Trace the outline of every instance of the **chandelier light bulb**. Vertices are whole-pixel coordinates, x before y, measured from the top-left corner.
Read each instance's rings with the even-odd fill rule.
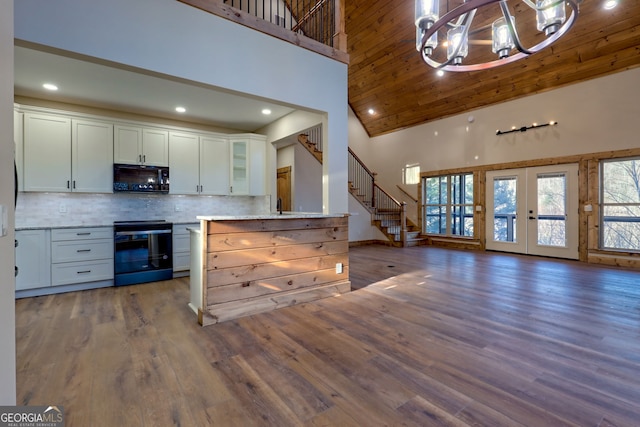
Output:
[[[448,45],[447,52],[447,58],[452,61],[455,65],[461,64],[463,59],[468,55],[468,41],[465,27],[461,26],[449,30],[447,34]]]
[[[537,12],[536,16],[537,22],[537,29],[544,32],[546,36],[556,33],[561,26],[566,21],[566,16],[564,4],[564,0],[537,0]]]
[[[495,20],[492,25],[492,52],[498,54],[499,58],[504,58],[508,56],[510,51],[515,47],[514,41],[505,17],[502,17]],[[513,17],[511,17],[511,22],[515,21]]]
[[[415,23],[417,31],[416,38],[416,49],[420,52],[422,48],[422,40],[427,30],[432,27],[435,22],[439,19],[439,0],[417,0],[415,3]],[[431,55],[437,44],[437,34],[433,34],[424,45],[424,55]]]

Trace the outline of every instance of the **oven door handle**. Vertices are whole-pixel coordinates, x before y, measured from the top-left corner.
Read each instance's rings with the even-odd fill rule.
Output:
[[[117,236],[128,236],[144,234],[171,234],[173,230],[140,230],[136,231],[116,231],[115,234]]]

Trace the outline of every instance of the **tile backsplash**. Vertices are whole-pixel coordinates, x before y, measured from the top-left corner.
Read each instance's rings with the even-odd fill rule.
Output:
[[[196,215],[232,215],[265,214],[270,212],[270,196],[191,196],[148,194],[96,194],[74,193],[40,193],[20,192],[18,198],[15,220],[17,229],[24,228],[39,228],[81,226],[97,226],[112,225],[114,221],[129,220],[164,220],[176,223],[197,222]]]

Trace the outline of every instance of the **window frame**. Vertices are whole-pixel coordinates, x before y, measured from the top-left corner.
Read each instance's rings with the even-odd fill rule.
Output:
[[[427,235],[445,237],[471,239],[475,237],[476,233],[475,203],[476,189],[477,184],[476,179],[476,172],[463,172],[421,177],[422,195],[422,233]],[[439,180],[438,185],[438,198],[439,203],[428,203],[429,199],[428,194],[429,187],[426,182],[433,179]],[[429,213],[430,208],[437,208],[439,212],[437,213],[440,232],[436,233],[427,229],[428,223],[427,217],[435,215]],[[458,200],[453,200],[454,188],[454,181],[456,178],[460,180],[458,192]],[[471,202],[466,199],[467,192],[466,185],[471,185],[470,193],[471,195]],[[471,231],[468,235],[466,231],[467,218],[471,221]],[[442,197],[442,186],[444,180],[446,183],[445,198]],[[443,212],[445,217],[444,234],[442,231],[442,218]],[[454,234],[457,230],[460,234]],[[454,221],[457,217],[459,222]]]
[[[420,166],[418,162],[413,164],[409,164],[405,165],[402,169],[402,183],[406,185],[412,185],[419,184],[421,179],[420,174]],[[412,177],[414,179],[408,179]],[[415,180],[415,182],[412,181]]]
[[[620,222],[640,222],[640,196],[638,202],[633,202],[627,203],[623,202],[619,203],[605,202],[605,165],[615,163],[619,163],[631,161],[636,161],[640,163],[640,156],[634,156],[632,157],[625,157],[605,159],[601,159],[599,163],[599,200],[600,204],[599,208],[600,212],[598,220],[599,230],[599,239],[598,248],[604,251],[634,253],[640,253],[640,247],[636,249],[624,247],[620,247],[606,246],[605,234],[608,228],[606,224],[606,218],[610,218],[610,216],[605,216],[606,207],[635,207],[639,212],[638,216],[629,216],[630,221],[617,221]]]

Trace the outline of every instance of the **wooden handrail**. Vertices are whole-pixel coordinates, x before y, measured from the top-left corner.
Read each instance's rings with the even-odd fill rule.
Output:
[[[418,203],[418,199],[413,196],[404,189],[399,185],[396,185],[398,189],[408,197],[415,203]]]
[[[377,187],[379,190],[380,191],[392,200],[396,205],[401,206],[401,203],[387,192],[381,187],[376,183],[374,183],[375,187]]]
[[[361,159],[352,151],[350,147],[348,147],[348,152],[355,158],[365,171],[369,173],[372,177],[375,176],[375,173],[368,169],[367,167]]]
[[[296,25],[292,27],[292,31],[298,31],[306,22],[308,20],[315,14],[317,10],[321,8],[328,0],[321,0],[313,6],[302,18],[298,19],[298,20]]]

